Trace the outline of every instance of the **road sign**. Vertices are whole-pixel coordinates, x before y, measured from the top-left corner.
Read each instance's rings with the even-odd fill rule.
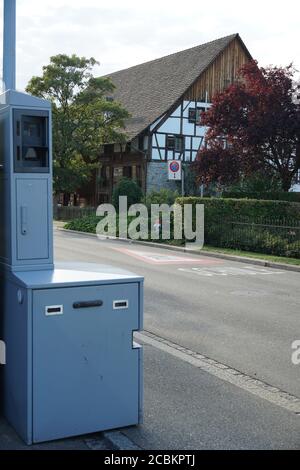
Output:
[[[168,162],[168,179],[171,180],[180,181],[182,178],[182,166],[181,161],[175,160],[173,160]]]

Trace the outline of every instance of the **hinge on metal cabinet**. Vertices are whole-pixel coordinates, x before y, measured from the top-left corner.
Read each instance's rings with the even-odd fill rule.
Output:
[[[4,341],[0,340],[0,365],[5,365],[6,363],[6,345]]]

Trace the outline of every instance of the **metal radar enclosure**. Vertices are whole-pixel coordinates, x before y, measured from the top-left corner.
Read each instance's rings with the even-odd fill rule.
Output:
[[[53,265],[52,159],[52,135],[51,104],[46,101],[15,90],[16,0],[4,0],[4,18],[3,65],[4,89],[0,97],[0,327],[0,340],[5,350],[5,365],[1,365],[2,407],[6,418],[26,443],[30,444],[138,424],[142,419],[143,375],[142,348],[133,342],[133,332],[143,328],[143,278],[123,270],[89,264]]]

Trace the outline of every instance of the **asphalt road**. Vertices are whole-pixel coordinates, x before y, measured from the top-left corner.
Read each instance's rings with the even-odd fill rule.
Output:
[[[185,449],[213,450],[278,449],[300,449],[300,417],[254,396],[241,389],[216,378],[166,354],[146,345],[144,349],[145,363],[145,396],[144,425],[130,428],[121,431],[129,438],[140,447],[146,449]]]
[[[291,359],[291,343],[300,338],[300,273],[260,267],[236,262],[173,252],[157,248],[141,246],[114,241],[100,241],[87,236],[62,232],[55,230],[55,258],[60,261],[83,261],[114,265],[127,269],[145,277],[145,330],[214,359],[260,380],[300,397],[300,366],[293,365]]]

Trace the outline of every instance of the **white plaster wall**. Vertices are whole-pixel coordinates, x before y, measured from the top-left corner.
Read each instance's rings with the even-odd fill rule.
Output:
[[[204,126],[194,126],[194,124],[188,122],[189,108],[199,107],[208,109],[211,105],[207,103],[200,102],[194,103],[196,102],[183,101],[183,116],[187,119],[183,119],[182,134],[186,135],[185,140],[185,160],[190,162],[191,136],[193,136],[192,155],[192,160],[194,160],[201,144],[204,145],[204,138],[208,128]],[[180,105],[162,125],[158,127],[157,131],[167,134],[174,135],[180,134],[181,128],[181,106]],[[164,135],[156,134],[159,147],[160,146],[165,147],[166,143],[166,138]],[[157,149],[152,149],[152,159],[160,159],[159,153]],[[152,144],[154,147],[158,144],[153,136]],[[168,158],[173,159],[173,153],[168,151]],[[160,119],[150,127],[152,129],[162,120]],[[162,156],[164,159],[164,149],[162,152]]]

